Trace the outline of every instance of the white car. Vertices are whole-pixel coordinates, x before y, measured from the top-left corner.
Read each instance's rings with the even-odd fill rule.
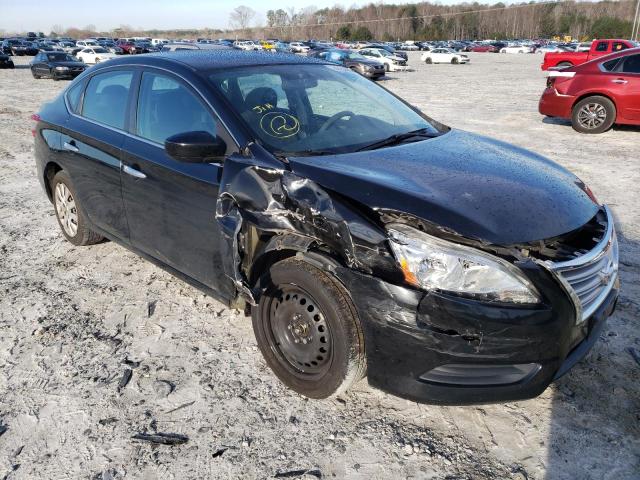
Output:
[[[101,47],[89,47],[91,48],[86,48],[77,53],[76,56],[79,60],[87,64],[96,64],[117,57],[117,55],[113,53],[108,52],[105,48]]]
[[[254,50],[263,50],[263,48],[261,45],[257,44],[252,41],[237,41],[233,43],[237,47],[243,50],[249,51]]]
[[[419,46],[414,44],[415,43],[405,43],[407,42],[403,43],[399,46],[399,49],[407,51],[415,51],[419,50]]]
[[[300,42],[290,42],[289,46],[290,46],[292,52],[297,53],[301,53],[305,54],[309,52],[310,48],[306,45]]]
[[[151,41],[151,44],[155,46],[162,46],[162,45],[170,43],[168,39],[157,38],[153,38]]]
[[[369,58],[372,58],[384,64],[386,72],[397,71],[403,71],[407,70],[407,63],[405,59],[395,55],[382,48],[362,48],[358,53]]]
[[[76,42],[76,46],[83,49],[87,48],[100,47],[100,46],[97,41],[93,40],[82,40]]]
[[[469,57],[465,54],[459,53],[447,48],[436,48],[426,52],[421,55],[421,61],[422,61],[428,64],[437,63],[441,63],[462,64],[470,62]]]
[[[501,49],[500,48],[500,53],[518,54],[527,53],[532,53],[533,51],[532,47],[521,45],[514,45],[512,46],[508,46]]]

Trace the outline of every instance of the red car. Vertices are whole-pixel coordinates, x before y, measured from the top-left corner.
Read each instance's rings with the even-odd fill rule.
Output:
[[[539,104],[539,112],[546,116],[570,119],[575,130],[582,133],[601,133],[607,130],[614,124],[640,125],[640,48],[634,48],[602,57],[580,65],[556,71],[550,71],[546,88],[541,97]]]
[[[489,44],[477,44],[479,45],[475,45],[469,50],[472,52],[486,52],[495,53],[499,50],[493,45]]]
[[[594,59],[600,57],[621,51],[638,46],[629,41],[616,39],[612,40],[603,39],[605,40],[594,40],[591,45],[590,50],[586,52],[580,51],[572,52],[568,51],[562,52],[550,52],[545,54],[543,63],[540,68],[543,70],[548,70],[554,68],[564,68],[581,64]]]

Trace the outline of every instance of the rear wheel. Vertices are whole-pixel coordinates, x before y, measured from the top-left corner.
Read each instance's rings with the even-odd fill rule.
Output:
[[[366,366],[363,334],[356,310],[344,286],[321,270],[301,260],[292,258],[274,264],[261,280],[261,285],[267,289],[252,313],[253,326],[258,345],[267,363],[280,380],[288,387],[305,396],[312,398],[325,398],[343,392],[364,376]]]
[[[90,230],[86,216],[79,202],[74,188],[68,175],[65,171],[59,171],[54,177],[51,183],[51,187],[53,194],[53,199],[57,220],[63,234],[68,241],[77,246],[82,246],[94,244],[102,240],[102,236]]]
[[[431,57],[427,57],[425,60],[425,63],[428,64],[432,64],[433,62],[433,61]]]
[[[580,101],[573,107],[572,114],[572,125],[575,130],[581,133],[588,133],[595,134],[604,132],[610,128],[614,124],[616,116],[616,108],[612,101],[605,97],[599,96],[591,96]]]

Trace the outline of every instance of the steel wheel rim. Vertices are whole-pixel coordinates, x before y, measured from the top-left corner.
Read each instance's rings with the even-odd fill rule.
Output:
[[[600,127],[606,121],[607,113],[603,105],[596,103],[587,103],[581,107],[578,113],[578,121],[583,128],[590,129],[594,129]]]
[[[320,377],[326,374],[331,367],[333,356],[333,341],[330,329],[325,316],[314,299],[306,291],[295,285],[286,285],[279,287],[269,307],[268,333],[270,338],[273,350],[278,360],[284,367],[295,375],[306,379]]]
[[[77,207],[74,199],[70,191],[64,183],[57,183],[55,190],[55,204],[57,216],[64,231],[68,236],[73,237],[77,234],[78,224]]]

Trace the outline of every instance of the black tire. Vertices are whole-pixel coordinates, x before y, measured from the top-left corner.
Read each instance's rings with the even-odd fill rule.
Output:
[[[433,59],[432,61],[431,57],[427,57],[425,60],[425,63],[427,64],[431,64],[433,63]]]
[[[459,64],[459,59],[457,57],[453,57],[451,61],[451,64]]]
[[[41,78],[40,75],[37,74],[32,71],[32,75],[34,79],[39,79]]]
[[[258,345],[268,365],[276,375],[287,387],[309,398],[321,399],[342,393],[365,375],[366,367],[364,339],[357,312],[344,286],[331,276],[307,262],[293,258],[274,263],[260,281],[261,286],[266,288],[257,307],[252,309],[252,323]]]
[[[60,229],[67,240],[74,245],[79,246],[91,245],[100,242],[104,237],[92,231],[89,227],[89,223],[76,194],[76,192],[69,176],[65,171],[59,171],[54,177],[51,182],[51,189],[53,198],[54,208]],[[69,226],[64,225],[65,221],[61,212],[64,208],[60,199],[61,195],[58,195],[58,186],[59,184],[65,187],[69,194],[65,196],[64,202],[73,202],[75,209],[75,224],[76,228],[74,233]]]
[[[575,130],[581,133],[592,134],[597,134],[602,133],[611,128],[615,121],[616,117],[616,108],[613,102],[608,98],[601,96],[592,96],[583,99],[574,105],[571,118],[572,126]]]
[[[390,72],[390,68],[389,64],[385,64],[385,72],[388,72],[386,73]]]
[[[557,67],[560,68],[565,68],[572,67],[573,65],[571,62],[565,61],[557,64]]]

